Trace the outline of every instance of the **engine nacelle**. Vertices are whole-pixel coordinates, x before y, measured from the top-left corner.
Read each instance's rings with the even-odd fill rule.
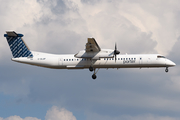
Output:
[[[78,58],[86,58],[93,59],[108,58],[113,58],[114,56],[114,50],[102,49],[101,51],[97,52],[87,52],[84,50],[80,51],[76,54],[74,56]]]

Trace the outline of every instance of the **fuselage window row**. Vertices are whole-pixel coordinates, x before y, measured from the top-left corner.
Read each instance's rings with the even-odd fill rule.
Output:
[[[118,58],[115,60],[136,60],[136,58]],[[68,59],[64,59],[64,61],[79,61],[79,59]],[[104,60],[114,60],[114,58],[104,58]],[[82,61],[87,61],[89,59],[80,59]]]
[[[136,58],[118,58],[115,60],[136,60]],[[114,58],[104,58],[104,60],[114,60]]]
[[[64,61],[79,61],[79,59],[64,59]],[[89,59],[81,59],[81,61],[85,61]]]

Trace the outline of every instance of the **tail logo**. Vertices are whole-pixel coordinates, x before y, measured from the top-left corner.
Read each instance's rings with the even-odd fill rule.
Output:
[[[31,52],[28,48],[26,44],[25,43],[22,38],[24,36],[21,34],[17,34],[13,31],[14,32],[5,32],[8,34],[4,34],[4,38],[5,36],[10,47],[12,54],[14,58],[23,57],[33,57],[32,53]]]

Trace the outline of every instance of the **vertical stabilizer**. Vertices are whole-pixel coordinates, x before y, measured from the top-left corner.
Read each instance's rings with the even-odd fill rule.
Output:
[[[4,38],[5,36],[10,47],[12,54],[14,58],[23,57],[33,57],[33,55],[25,43],[22,38],[23,36],[22,34],[18,34],[13,31],[7,31],[9,32],[5,32],[8,34],[4,34]]]

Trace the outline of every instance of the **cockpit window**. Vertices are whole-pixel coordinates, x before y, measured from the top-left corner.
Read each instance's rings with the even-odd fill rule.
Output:
[[[158,55],[157,58],[164,58],[166,57],[162,56]]]

